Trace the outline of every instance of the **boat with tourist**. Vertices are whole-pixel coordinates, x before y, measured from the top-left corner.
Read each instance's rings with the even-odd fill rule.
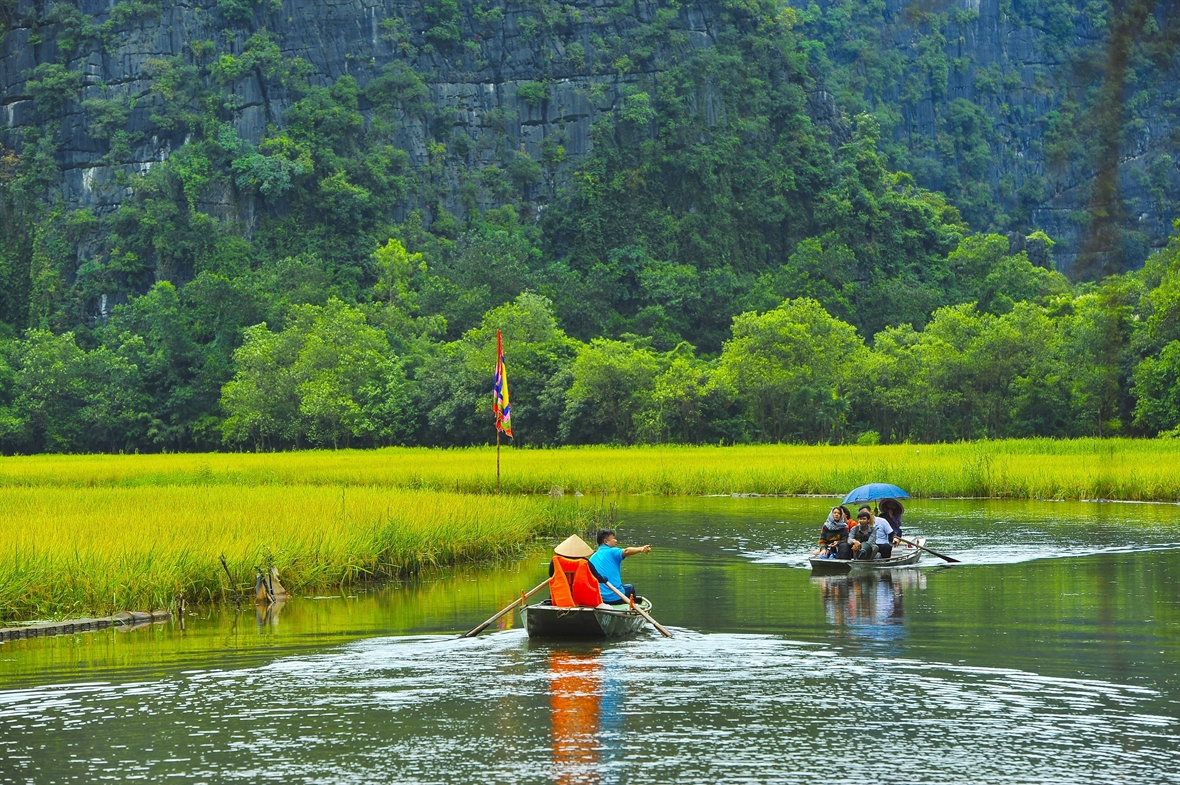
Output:
[[[519,611],[529,638],[585,639],[589,640],[622,638],[637,632],[646,624],[645,616],[639,611],[650,612],[652,606],[650,600],[640,597],[635,597],[636,610],[626,604],[565,607],[556,606],[548,599],[538,603],[522,607]]]
[[[919,538],[915,542],[918,547],[908,548],[901,552],[901,546],[892,552],[897,555],[882,559],[853,559],[847,560],[816,556],[809,558],[809,562],[813,572],[818,573],[834,574],[854,572],[886,570],[916,565],[921,557],[925,538]]]
[[[820,547],[812,551],[809,563],[813,573],[830,574],[886,570],[917,565],[924,551],[950,564],[960,563],[958,559],[941,554],[925,547],[925,538],[907,540],[902,535],[902,518],[904,508],[899,499],[909,499],[909,494],[898,486],[886,483],[871,483],[854,489],[846,495],[841,505],[833,507],[821,530]],[[860,524],[854,524],[848,504],[862,504],[856,517]],[[871,507],[872,502],[878,502],[878,508]]]
[[[602,576],[590,561],[596,552],[577,535],[572,535],[555,548],[550,564],[550,577],[520,597],[482,624],[465,633],[460,637],[473,637],[519,606],[519,613],[529,638],[598,640],[620,638],[633,634],[647,622],[667,638],[672,635],[650,615],[651,601],[635,594],[633,587],[627,583],[621,590],[610,581],[610,576],[619,582],[619,574]],[[612,548],[615,542],[612,530],[601,530],[598,535],[600,547]],[[529,605],[527,599],[548,586],[551,598]],[[607,592],[619,596],[619,603],[605,603]],[[650,546],[628,550],[638,553],[650,551]],[[628,552],[618,548],[620,560]]]

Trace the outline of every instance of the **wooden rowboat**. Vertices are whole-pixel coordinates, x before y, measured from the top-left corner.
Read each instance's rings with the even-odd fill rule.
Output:
[[[612,606],[600,605],[596,607],[555,607],[549,599],[540,603],[526,606],[519,610],[529,638],[596,639],[619,638],[635,633],[645,625],[645,619],[626,605]],[[651,604],[646,598],[636,597],[637,605],[650,612]]]
[[[894,555],[886,559],[860,560],[845,560],[814,557],[809,559],[812,571],[816,573],[837,574],[864,571],[872,571],[910,566],[918,563],[922,554],[922,550],[901,545],[894,548]],[[926,539],[922,538],[915,541],[920,545],[924,545]]]

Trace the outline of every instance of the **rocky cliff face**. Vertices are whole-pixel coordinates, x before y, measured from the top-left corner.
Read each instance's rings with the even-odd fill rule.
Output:
[[[81,0],[76,4],[9,0],[2,5],[8,28],[0,47],[0,143],[21,151],[47,123],[59,122],[60,197],[67,205],[109,214],[129,197],[133,179],[181,148],[192,129],[159,121],[170,71],[199,60],[214,70],[220,91],[193,99],[225,101],[240,139],[257,144],[268,127],[283,127],[293,97],[282,74],[299,72],[314,86],[353,76],[362,89],[394,63],[407,63],[425,84],[427,95],[399,100],[395,139],[429,193],[415,190],[399,210],[437,204],[456,215],[497,202],[494,191],[465,197],[464,186],[478,172],[520,150],[544,166],[525,186],[526,202],[540,210],[591,146],[591,127],[603,113],[622,107],[629,84],[676,53],[713,45],[720,0],[672,5],[658,0],[486,4],[448,0],[347,0],[343,2],[208,0],[180,3],[169,0]],[[1101,73],[1089,71],[1106,58],[1112,10],[1080,3],[1012,3],[1008,0],[966,0],[924,8],[899,0],[871,3],[826,0],[797,5],[798,24],[817,79],[811,100],[814,118],[841,134],[846,118],[861,110],[879,114],[894,163],[915,173],[921,183],[946,191],[978,229],[1006,231],[1017,241],[1034,229],[1044,229],[1057,243],[1057,266],[1069,271],[1093,237],[1096,211],[1118,220],[1118,258],[1133,266],[1164,242],[1175,216],[1179,190],[1176,64],[1170,56],[1133,62],[1120,97],[1118,160],[1108,167],[1094,117],[1102,111]],[[200,210],[250,227],[264,206],[260,199],[221,185],[200,194]],[[285,65],[248,60],[249,41],[261,31],[276,45]],[[653,42],[645,58],[633,56],[651,29],[663,25],[676,33]],[[1148,14],[1156,31],[1172,29],[1162,9]],[[1102,183],[1117,185],[1117,200],[1103,202]],[[217,71],[214,65],[227,55],[239,65]],[[366,122],[374,122],[373,106],[361,100]],[[431,146],[440,139],[447,144],[445,156]],[[710,97],[699,97],[710,118]]]
[[[819,42],[812,58],[846,110],[872,111],[883,120],[894,164],[915,174],[923,185],[947,192],[978,230],[1006,231],[1018,244],[1031,230],[1042,229],[1059,244],[1054,253],[1059,268],[1089,276],[1140,264],[1150,250],[1161,247],[1172,229],[1180,196],[1180,136],[1178,92],[1180,73],[1175,55],[1180,34],[1180,10],[1171,2],[1086,3],[1068,0],[957,0],[953,2],[916,2],[912,0],[795,0],[806,35]],[[1103,231],[1107,219],[1117,225],[1117,231]]]
[[[397,122],[396,145],[408,152],[411,166],[421,172],[431,167],[430,141],[465,134],[461,154],[448,156],[440,173],[430,173],[445,208],[462,216],[466,207],[458,195],[464,172],[493,165],[505,146],[542,160],[546,141],[561,148],[561,157],[528,196],[534,204],[543,205],[560,174],[576,164],[589,149],[591,124],[619,103],[621,92],[638,74],[610,60],[610,39],[632,36],[638,26],[652,23],[662,4],[652,0],[621,7],[606,0],[584,0],[562,6],[511,4],[493,13],[469,5],[453,16],[455,31],[440,30],[439,18],[420,2],[359,0],[329,3],[291,0],[249,6],[249,19],[228,20],[217,2],[162,3],[157,16],[149,12],[128,20],[116,14],[105,45],[95,37],[64,53],[47,20],[49,5],[21,0],[0,51],[0,121],[6,146],[21,148],[23,129],[42,126],[46,112],[38,108],[28,84],[36,66],[57,61],[82,74],[79,93],[54,114],[61,119],[62,197],[71,205],[90,208],[100,215],[117,207],[129,194],[128,177],[148,170],[183,144],[187,135],[162,129],[151,118],[160,101],[151,89],[164,59],[187,54],[209,41],[219,55],[241,55],[251,33],[270,31],[285,58],[305,61],[311,85],[329,85],[348,74],[363,88],[391,62],[408,62],[429,88],[420,111],[404,112]],[[268,126],[282,126],[293,96],[255,67],[225,85],[233,106],[233,125],[241,138],[258,144]],[[93,121],[81,107],[89,99],[115,100],[131,107],[127,127],[133,148],[115,163],[111,160],[109,144],[93,135]],[[677,47],[709,47],[715,5],[704,3],[680,8],[675,18],[682,31]],[[225,190],[201,206],[219,218],[251,221],[258,206]],[[83,0],[79,7],[98,26],[111,21],[113,4]],[[830,102],[818,101],[820,111],[832,112]],[[361,105],[371,123],[372,107]]]

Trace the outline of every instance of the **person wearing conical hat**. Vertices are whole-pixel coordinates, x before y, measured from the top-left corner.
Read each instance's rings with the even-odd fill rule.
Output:
[[[554,548],[554,553],[567,558],[574,559],[589,558],[594,552],[587,543],[576,534],[569,537]]]
[[[603,529],[597,533],[598,548],[589,559],[590,564],[600,577],[602,601],[608,604],[622,604],[628,601],[617,595],[612,589],[608,588],[607,583],[622,590],[630,599],[636,596],[633,584],[623,584],[621,576],[621,566],[624,559],[630,556],[651,552],[651,545],[623,548],[619,547],[613,530]]]
[[[549,582],[551,604],[558,607],[597,606],[600,602],[599,585],[600,577],[590,563],[589,558],[594,552],[578,535],[572,535],[556,547],[550,563]]]

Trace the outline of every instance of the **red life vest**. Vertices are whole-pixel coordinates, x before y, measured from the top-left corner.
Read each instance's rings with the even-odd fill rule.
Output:
[[[550,594],[552,603],[556,607],[596,606],[602,602],[599,585],[586,559],[572,559],[556,555],[552,559],[552,576],[549,581]]]

